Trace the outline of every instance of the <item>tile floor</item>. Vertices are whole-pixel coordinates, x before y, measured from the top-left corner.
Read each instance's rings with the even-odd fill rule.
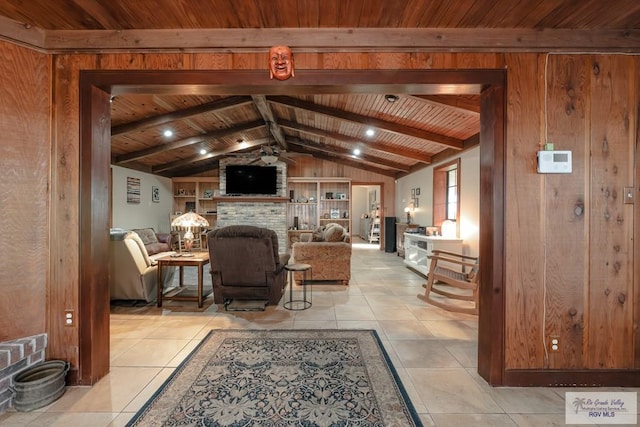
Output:
[[[262,328],[364,328],[377,330],[423,423],[428,426],[564,426],[564,394],[569,388],[492,388],[476,373],[477,359],[477,317],[469,315],[454,314],[426,304],[415,296],[423,291],[424,279],[405,267],[401,259],[395,255],[372,249],[372,245],[354,244],[351,286],[321,285],[313,286],[313,308],[296,312],[283,309],[281,305],[262,312],[226,312],[212,304],[202,310],[186,307],[197,303],[181,303],[182,307],[171,309],[169,303],[163,308],[113,308],[111,319],[111,372],[92,387],[69,387],[61,399],[46,407],[30,413],[8,412],[0,416],[0,426],[124,426],[206,334],[212,329],[231,328],[249,329]]]

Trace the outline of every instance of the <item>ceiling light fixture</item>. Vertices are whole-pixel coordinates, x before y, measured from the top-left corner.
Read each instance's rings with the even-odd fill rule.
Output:
[[[164,136],[167,137],[171,137],[173,135],[173,131],[171,130],[165,130],[163,133]]]
[[[200,150],[200,154],[203,155],[207,154],[207,150],[203,148],[203,149]]]
[[[353,150],[353,154],[356,156],[360,155],[361,153],[360,149],[357,148]]]
[[[398,100],[398,96],[391,94],[386,94],[385,96],[385,100],[388,102],[392,103],[397,101]]]
[[[373,129],[369,128],[370,129],[367,129],[365,133],[367,137],[371,137],[375,135],[375,131]]]

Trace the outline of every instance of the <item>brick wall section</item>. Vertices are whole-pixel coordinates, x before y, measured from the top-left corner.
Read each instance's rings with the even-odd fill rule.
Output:
[[[45,352],[47,345],[47,334],[39,334],[33,336],[0,343],[0,413],[5,412],[8,408],[12,406],[12,394],[9,388],[12,384],[13,377],[27,368],[45,360]]]
[[[218,212],[217,215],[216,228],[219,228],[231,225],[252,225],[260,227],[268,228],[275,231],[278,236],[279,252],[284,253],[287,247],[286,240],[287,233],[286,226],[286,203],[272,203],[218,202],[217,207]]]
[[[252,225],[271,229],[275,231],[278,236],[280,253],[285,253],[287,246],[286,203],[280,202],[217,202],[217,211],[216,228],[232,225]],[[230,165],[242,165],[247,164],[255,159],[238,157],[240,158],[228,158],[220,161],[220,191],[222,196],[226,196],[226,181],[225,166]],[[277,167],[277,194],[273,197],[287,197],[287,191],[286,184],[287,168],[285,163],[279,161],[272,165]]]

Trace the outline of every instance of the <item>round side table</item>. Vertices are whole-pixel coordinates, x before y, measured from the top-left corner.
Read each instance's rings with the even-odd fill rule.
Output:
[[[312,293],[311,284],[307,284],[307,271],[311,270],[311,265],[307,264],[296,263],[294,264],[289,264],[285,265],[285,269],[289,272],[289,288],[288,301],[285,294],[285,300],[283,303],[283,308],[290,310],[304,310],[312,306]],[[294,299],[293,291],[294,281],[294,272],[303,272],[303,280],[301,284],[302,288],[302,299]],[[307,286],[310,286],[309,293],[307,293]]]

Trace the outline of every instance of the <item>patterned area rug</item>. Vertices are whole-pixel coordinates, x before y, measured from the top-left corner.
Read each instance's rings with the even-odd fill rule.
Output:
[[[337,426],[398,427],[422,426],[375,331],[369,330],[213,330],[134,417],[127,426],[282,426],[329,427]]]

